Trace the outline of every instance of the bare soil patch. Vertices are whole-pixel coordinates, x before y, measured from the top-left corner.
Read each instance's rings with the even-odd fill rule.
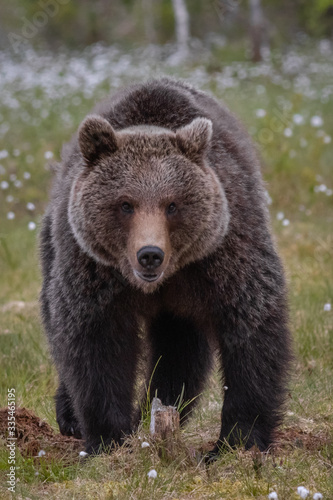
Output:
[[[27,456],[39,458],[38,454],[41,450],[45,451],[44,460],[48,460],[64,459],[68,462],[77,461],[79,451],[84,449],[83,441],[70,437],[64,436],[58,433],[55,433],[49,424],[34,414],[31,410],[24,408],[16,408],[15,414],[16,420],[15,434],[17,446],[23,456]],[[8,408],[0,408],[0,438],[6,440],[8,436]]]

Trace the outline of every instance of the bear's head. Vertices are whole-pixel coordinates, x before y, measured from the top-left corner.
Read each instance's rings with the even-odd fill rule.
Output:
[[[98,115],[89,115],[79,128],[79,144],[83,160],[72,185],[68,213],[73,232],[81,248],[95,260],[118,269],[131,284],[147,293],[153,292],[172,275],[185,265],[203,258],[215,250],[227,231],[229,216],[227,201],[220,181],[207,161],[207,153],[210,147],[212,132],[212,122],[205,118],[196,118],[189,124],[174,131],[159,127],[142,125],[115,131],[107,120]]]

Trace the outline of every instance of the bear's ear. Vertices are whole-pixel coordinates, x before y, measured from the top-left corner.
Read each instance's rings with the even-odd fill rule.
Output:
[[[176,130],[176,139],[178,147],[182,153],[194,162],[200,161],[209,145],[212,135],[212,124],[211,120],[204,118],[196,118],[189,124]]]
[[[105,119],[97,115],[88,115],[79,128],[79,145],[83,156],[88,163],[93,163],[103,155],[113,154],[118,148],[116,134],[110,123]]]

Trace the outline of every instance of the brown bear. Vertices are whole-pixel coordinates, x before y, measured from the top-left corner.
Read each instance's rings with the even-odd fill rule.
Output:
[[[204,387],[212,362],[213,350],[218,349],[225,388],[221,432],[212,456],[226,445],[235,446],[242,442],[248,449],[255,444],[264,451],[272,442],[275,430],[281,421],[291,354],[287,317],[286,290],[282,268],[270,235],[268,214],[258,158],[248,135],[228,109],[206,94],[182,82],[165,78],[126,88],[99,105],[82,123],[77,134],[64,151],[41,232],[41,250],[43,281],[41,297],[43,320],[59,376],[59,386],[56,397],[57,420],[62,434],[84,437],[88,454],[120,442],[133,429],[134,397],[143,331],[149,348],[148,380],[155,366],[150,394],[157,394],[164,404],[174,404],[182,392],[185,401],[192,401],[185,411],[190,411]]]

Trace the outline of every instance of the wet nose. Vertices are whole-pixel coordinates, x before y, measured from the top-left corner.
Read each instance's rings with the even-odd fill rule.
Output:
[[[159,247],[153,246],[145,246],[140,249],[137,253],[137,258],[140,265],[144,268],[148,270],[153,270],[159,267],[162,263],[164,259],[164,253]]]

